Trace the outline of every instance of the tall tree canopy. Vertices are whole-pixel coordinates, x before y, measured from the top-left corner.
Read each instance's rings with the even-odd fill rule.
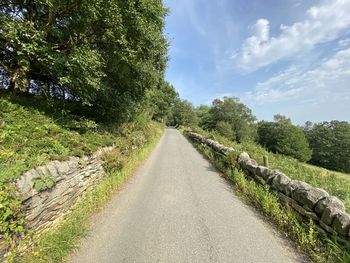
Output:
[[[195,110],[196,114],[198,118],[198,125],[204,129],[209,130],[212,125],[212,120],[210,112],[210,107],[207,105],[203,105],[205,104],[198,106]]]
[[[311,125],[309,121],[305,127],[308,139],[311,147],[313,151],[311,162],[317,165],[327,168],[344,172],[350,172],[350,123],[343,121],[336,121],[336,120],[329,122],[325,122]]]
[[[166,81],[161,81],[157,87],[152,89],[149,89],[146,96],[146,100],[145,107],[146,109],[154,120],[166,123],[171,117],[172,110],[179,98],[179,96],[172,85]]]
[[[263,121],[259,122],[258,127],[258,133],[259,143],[265,147],[269,150],[276,153],[280,153],[291,156],[301,161],[306,161],[310,160],[312,152],[310,148],[305,134],[302,128],[293,125],[290,119],[284,116],[280,115],[274,115],[274,122],[269,122]]]
[[[156,87],[162,78],[166,67],[168,43],[163,34],[164,20],[167,11],[161,0],[133,0],[127,1],[105,0],[0,0],[0,73],[7,79],[8,89],[20,92],[27,92],[75,100],[91,107],[100,115],[107,116],[115,113],[129,115],[131,110],[141,101],[147,88]]]
[[[225,97],[222,99],[215,99],[213,102],[209,112],[211,116],[211,123],[210,128],[213,129],[217,128],[218,125],[222,131],[224,126],[226,127],[225,129],[227,132],[227,125],[224,125],[223,122],[228,123],[231,127],[232,139],[240,142],[251,139],[255,138],[255,130],[254,123],[256,118],[248,107],[241,102],[240,102],[238,98],[232,97]]]
[[[172,113],[171,117],[168,122],[168,124],[173,126],[177,126],[181,125],[189,127],[194,126],[198,124],[198,120],[193,106],[192,103],[186,100],[177,99],[172,109]]]

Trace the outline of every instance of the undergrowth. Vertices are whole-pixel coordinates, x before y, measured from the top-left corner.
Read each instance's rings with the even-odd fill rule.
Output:
[[[107,124],[101,123],[73,114],[67,110],[63,110],[62,105],[51,104],[36,97],[30,98],[0,94],[0,124],[4,122],[4,127],[0,129],[0,181],[4,182],[18,178],[20,174],[34,167],[45,164],[52,160],[64,160],[71,156],[81,156],[91,154],[99,148],[103,146],[111,145],[116,142],[120,134],[120,129],[115,122]]]
[[[107,172],[107,176],[105,176],[91,192],[87,192],[74,207],[71,213],[66,216],[57,227],[52,230],[43,233],[41,236],[34,239],[34,244],[31,250],[20,256],[18,251],[14,251],[11,256],[7,259],[10,262],[33,263],[60,262],[68,257],[73,249],[79,247],[79,240],[89,231],[89,220],[90,216],[104,205],[123,184],[133,171],[150,152],[158,141],[162,133],[163,128],[162,125],[154,123],[141,123],[136,130],[129,127],[128,131],[126,131],[125,137],[120,143],[120,147],[104,156],[103,159],[105,161],[104,166]],[[135,138],[140,141],[135,144]],[[122,150],[124,155],[120,154]],[[142,127],[142,130],[138,129]]]
[[[238,168],[236,161],[237,153],[233,153],[227,156],[219,155],[204,145],[197,142],[193,142],[196,148],[206,156],[224,175],[233,185],[235,189],[235,193],[260,211],[263,215],[272,220],[284,236],[294,240],[298,248],[310,257],[313,262],[327,263],[330,262],[350,262],[350,249],[340,245],[334,240],[327,239],[320,236],[311,219],[308,224],[300,220],[294,212],[290,208],[281,206],[277,196],[273,193],[269,191],[268,186],[261,185],[252,180],[247,179],[242,172]]]
[[[298,180],[306,182],[315,187],[323,188],[332,195],[337,197],[343,201],[348,212],[350,212],[350,174],[348,174],[332,171],[322,168],[304,163],[301,162],[293,158],[278,154],[275,154],[267,151],[262,147],[252,142],[237,143],[226,138],[214,132],[206,132],[196,127],[195,131],[209,138],[216,140],[226,146],[229,146],[240,152],[242,151],[246,152],[261,165],[263,165],[263,156],[268,156],[269,162],[269,167],[273,169],[278,169],[292,179]]]

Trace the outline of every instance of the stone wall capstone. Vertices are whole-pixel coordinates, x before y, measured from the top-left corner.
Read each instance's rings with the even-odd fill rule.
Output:
[[[313,187],[305,182],[294,180],[290,178],[282,172],[276,169],[271,169],[260,165],[245,152],[241,152],[238,157],[237,161],[244,174],[259,183],[269,185],[271,191],[277,192],[280,202],[292,208],[302,219],[307,220],[312,219],[320,233],[326,236],[336,237],[339,242],[346,243],[350,242],[350,215],[346,213],[344,203],[336,197],[330,195],[323,189]],[[226,155],[230,152],[235,150],[205,137],[197,133],[189,131],[187,133],[190,138],[204,144],[216,152]]]

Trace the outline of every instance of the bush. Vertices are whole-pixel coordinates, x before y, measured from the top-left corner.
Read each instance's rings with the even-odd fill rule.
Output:
[[[216,126],[215,130],[221,135],[226,137],[231,140],[234,140],[235,138],[235,134],[234,130],[233,130],[231,125],[227,122],[223,121],[219,121],[216,125]]]
[[[310,147],[305,134],[302,129],[289,123],[273,122],[269,122],[261,121],[258,126],[258,133],[259,143],[266,148],[271,151],[275,153],[279,153],[293,157],[303,162],[307,161],[311,159],[312,151]]]
[[[350,123],[338,121],[333,121],[329,122],[325,122],[313,125],[307,132],[308,138],[310,145],[313,150],[313,153],[311,161],[313,163],[320,166],[331,169],[344,172],[350,172]]]
[[[116,149],[112,151],[105,153],[102,158],[103,163],[103,167],[108,174],[113,174],[118,172],[122,170],[126,162],[126,160],[119,150]]]

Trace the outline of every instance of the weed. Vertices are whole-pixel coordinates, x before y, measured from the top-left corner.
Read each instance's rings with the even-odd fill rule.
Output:
[[[55,181],[51,176],[47,175],[46,175],[42,177],[38,177],[33,179],[35,191],[40,192],[51,189],[55,186]]]
[[[230,153],[227,157],[217,154],[204,144],[194,142],[195,147],[206,156],[214,165],[218,170],[222,171],[226,178],[232,182],[235,188],[235,193],[260,211],[263,215],[267,217],[288,237],[295,241],[298,248],[308,254],[314,262],[350,262],[349,249],[335,242],[320,236],[312,220],[307,224],[298,219],[297,215],[288,207],[281,206],[278,197],[266,186],[258,184],[254,181],[246,178],[242,171],[236,168],[237,153]]]
[[[261,165],[263,165],[263,156],[268,156],[270,168],[274,169],[278,169],[286,174],[292,179],[298,180],[306,182],[315,187],[323,188],[332,195],[337,197],[343,201],[348,211],[350,211],[350,175],[348,174],[332,171],[322,168],[301,162],[293,158],[286,156],[269,152],[262,147],[252,142],[237,143],[226,138],[214,132],[206,132],[196,127],[196,131],[203,135],[219,142],[226,146],[230,146],[239,152],[245,151],[246,152]]]

